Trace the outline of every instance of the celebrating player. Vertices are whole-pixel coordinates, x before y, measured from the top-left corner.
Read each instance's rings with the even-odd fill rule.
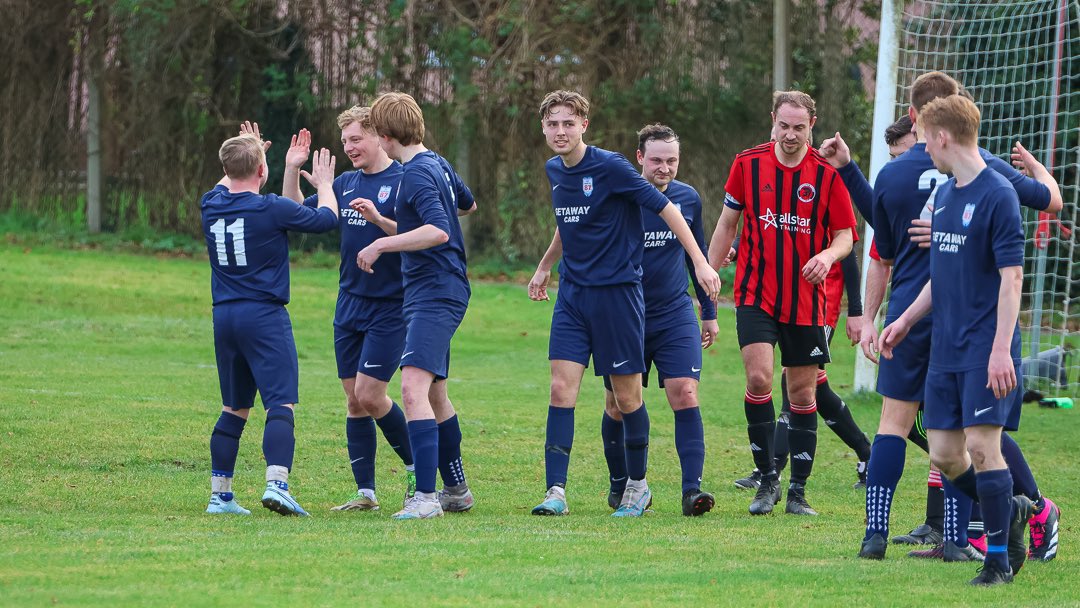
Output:
[[[447,393],[451,340],[465,313],[471,293],[466,271],[464,244],[457,211],[474,209],[473,197],[447,161],[423,145],[425,130],[423,114],[412,96],[396,92],[381,95],[371,107],[371,122],[387,155],[404,165],[394,209],[398,233],[377,239],[357,253],[358,268],[372,274],[376,264],[396,263],[380,257],[388,253],[400,253],[404,290],[405,344],[400,358],[402,393],[416,473],[416,494],[406,500],[404,508],[392,517],[399,519],[423,519],[441,516],[444,511],[465,511],[474,503],[461,465],[460,446],[462,437],[456,413]],[[444,490],[436,496],[436,468],[442,472]],[[353,208],[363,209],[363,202]]]
[[[1026,496],[1012,496],[1013,480],[1001,452],[1002,428],[1017,429],[1020,413],[1020,331],[1017,323],[1023,279],[1024,235],[1016,193],[1009,182],[987,166],[976,143],[981,114],[973,102],[957,94],[932,100],[924,106],[917,121],[926,138],[926,150],[939,171],[955,176],[938,187],[935,199],[932,246],[930,250],[930,280],[907,309],[881,332],[881,353],[888,359],[917,321],[937,306],[937,319],[933,325],[929,369],[926,378],[926,419],[932,460],[958,490],[980,501],[986,526],[987,550],[983,567],[971,584],[992,585],[1010,582],[1026,558],[1025,528],[1034,508]]]
[[[396,233],[394,202],[402,173],[401,165],[386,155],[372,126],[369,107],[355,106],[339,114],[337,120],[345,153],[355,170],[343,173],[334,180],[333,187],[338,200],[355,202],[357,209],[345,207],[340,212],[341,254],[339,290],[334,321],[334,343],[338,374],[347,398],[346,438],[348,454],[357,490],[347,501],[331,510],[375,510],[380,508],[375,492],[376,425],[381,428],[387,441],[401,459],[406,471],[405,500],[415,492],[415,478],[412,453],[404,412],[387,395],[387,386],[397,369],[404,348],[405,326],[402,310],[403,289],[399,253],[387,253],[373,273],[364,273],[356,265],[357,253],[376,239]],[[303,200],[300,190],[299,169],[307,160],[311,134],[305,129],[295,136],[286,157],[283,195],[311,206],[318,205],[318,194]]]
[[[326,232],[337,226],[338,206],[333,187],[334,159],[326,149],[315,152],[312,173],[301,172],[320,194],[319,209],[312,209],[273,194],[259,195],[268,178],[264,144],[257,136],[257,125],[245,127],[250,133],[225,140],[218,153],[226,176],[201,199],[202,222],[210,261],[215,349],[223,406],[210,440],[212,471],[209,513],[251,514],[234,500],[232,481],[240,440],[257,390],[267,411],[263,440],[267,486],[261,500],[264,507],[284,515],[309,515],[289,493],[288,478],[294,459],[294,408],[298,401],[298,359],[286,305],[289,300],[289,263],[287,231]]]
[[[664,390],[675,417],[675,444],[682,471],[682,509],[685,516],[698,516],[712,509],[715,501],[713,495],[701,490],[705,450],[704,434],[698,399],[698,386],[702,364],[702,349],[712,346],[718,332],[715,305],[695,278],[693,282],[701,309],[702,326],[699,330],[692,300],[688,294],[687,268],[693,272],[693,260],[677,242],[673,233],[657,214],[643,213],[645,241],[641,265],[645,310],[644,354],[646,371],[642,383],[647,385],[649,369],[655,364],[659,384]],[[694,188],[676,179],[680,160],[680,142],[677,134],[668,126],[652,123],[639,130],[636,156],[644,178],[674,203],[691,229],[700,248],[705,249],[702,216],[702,201]],[[627,474],[622,416],[617,406],[609,378],[605,376],[605,411],[601,427],[604,451],[610,474],[609,506],[614,510],[619,507],[626,486]]]
[[[733,241],[740,217],[744,217],[735,282],[737,331],[747,379],[744,407],[751,450],[762,479],[749,509],[751,514],[770,514],[781,493],[774,461],[775,413],[772,400],[774,345],[780,343],[782,365],[786,367],[791,409],[789,439],[791,452],[803,457],[793,459],[786,511],[795,514],[814,514],[805,498],[805,484],[811,471],[816,448],[817,404],[814,396],[819,364],[830,362],[828,340],[824,329],[827,304],[823,283],[833,264],[851,253],[855,220],[848,194],[837,174],[807,142],[816,119],[815,100],[801,91],[774,92],[772,116],[776,140],[739,153],[727,181],[725,205],[710,244],[710,262],[718,268]]]
[[[589,101],[577,92],[559,90],[549,93],[540,104],[540,117],[547,144],[557,155],[546,163],[557,227],[553,240],[529,284],[530,299],[547,300],[546,288],[554,262],[562,255],[560,287],[553,313],[549,345],[552,378],[545,447],[546,499],[531,511],[537,515],[562,515],[568,513],[565,488],[574,428],[574,410],[583,373],[591,355],[596,375],[609,375],[616,404],[622,416],[628,482],[614,516],[641,516],[652,500],[646,477],[649,429],[649,417],[642,401],[641,373],[645,371],[644,350],[645,310],[641,282],[641,262],[643,253],[642,208],[658,214],[693,260],[696,278],[713,300],[720,290],[719,278],[699,248],[679,209],[634,169],[624,156],[584,144],[582,137],[588,126]]]

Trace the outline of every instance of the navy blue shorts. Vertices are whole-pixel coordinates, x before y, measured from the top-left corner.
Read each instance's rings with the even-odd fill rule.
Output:
[[[687,298],[685,302],[667,312],[647,316],[644,343],[645,371],[642,378],[642,385],[647,387],[651,370],[655,365],[660,388],[664,388],[666,378],[691,378],[699,382],[702,362],[701,333],[692,302]],[[611,390],[610,378],[604,375],[605,388]]]
[[[996,399],[991,388],[986,387],[988,380],[988,372],[986,367],[959,372],[947,372],[929,368],[926,379],[924,428],[939,430],[956,430],[983,424],[1000,426],[1007,431],[1014,431],[1018,429],[1022,406],[1023,384],[1020,367],[1015,363],[1018,386],[1003,399]]]
[[[592,355],[596,375],[626,375],[644,372],[644,301],[641,284],[624,284],[609,286],[585,287],[561,280],[553,312],[549,344],[549,360],[565,360],[588,366]]]
[[[932,319],[928,317],[921,320],[912,327],[906,337],[894,348],[892,360],[880,356],[877,384],[877,392],[885,397],[910,402],[922,402],[925,391],[930,352],[932,325]],[[887,320],[886,325],[891,321]]]
[[[245,409],[253,407],[256,391],[261,397],[264,407],[298,403],[298,359],[290,320],[286,307],[276,304],[249,302],[235,302],[213,306],[213,321],[216,358],[223,405],[235,409]]]
[[[406,329],[401,300],[389,299],[364,298],[342,291],[338,298],[334,324],[335,351],[339,378],[351,378],[360,373],[388,383],[398,368],[404,348]]]
[[[406,326],[406,333],[404,347],[400,360],[400,367],[411,366],[431,372],[437,381],[448,377],[451,339],[464,317],[468,303],[450,299],[430,299],[432,300],[406,301],[403,308]]]

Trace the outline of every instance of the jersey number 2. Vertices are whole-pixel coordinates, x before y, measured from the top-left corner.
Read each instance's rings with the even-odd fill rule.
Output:
[[[229,265],[227,250],[226,233],[232,235],[234,254],[237,266],[247,266],[244,236],[244,218],[239,218],[227,225],[225,219],[219,219],[211,225],[211,232],[214,237],[218,264],[225,267]]]

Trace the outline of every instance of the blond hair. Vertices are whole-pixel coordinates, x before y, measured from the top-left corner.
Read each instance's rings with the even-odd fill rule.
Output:
[[[553,108],[560,105],[565,106],[574,114],[584,119],[588,118],[590,107],[590,103],[587,98],[575,91],[561,90],[557,90],[551,92],[546,95],[540,105],[539,112],[541,119],[547,118]]]
[[[809,95],[801,91],[793,90],[791,91],[774,91],[772,112],[775,114],[781,106],[786,104],[806,109],[811,119],[816,116],[816,104],[813,98]]]
[[[375,132],[371,119],[371,108],[357,104],[342,112],[337,117],[337,123],[340,129],[344,129],[354,123],[358,123],[363,130],[371,132]]]
[[[372,105],[370,111],[371,124],[378,135],[385,136],[395,139],[402,145],[406,146],[422,143],[425,133],[424,119],[422,111],[413,97],[400,91],[382,94]]]
[[[263,142],[252,134],[243,134],[228,139],[222,144],[219,150],[219,159],[227,176],[233,179],[246,179],[254,176],[265,161],[265,153],[263,149]]]
[[[932,130],[941,130],[949,132],[957,143],[964,145],[975,145],[977,141],[981,114],[974,102],[960,95],[951,95],[929,101],[919,113],[919,121],[927,131]]]
[[[961,87],[955,79],[940,71],[932,71],[921,75],[913,82],[910,94],[910,102],[915,111],[921,114],[923,107],[932,100],[960,93]]]

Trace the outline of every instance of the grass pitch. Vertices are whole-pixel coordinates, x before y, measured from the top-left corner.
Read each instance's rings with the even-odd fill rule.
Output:
[[[257,407],[245,432],[236,473],[236,498],[254,512],[248,518],[207,517],[210,431],[220,409],[211,330],[208,264],[203,260],[159,258],[112,252],[59,250],[9,242],[0,246],[0,496],[0,605],[279,606],[288,605],[727,605],[784,606],[1079,605],[1080,593],[1072,532],[1080,470],[1063,464],[1080,437],[1071,411],[1028,408],[1019,438],[1046,493],[1062,506],[1062,556],[1050,564],[1028,564],[1011,587],[982,590],[967,587],[976,566],[910,560],[894,545],[883,563],[855,559],[863,529],[863,494],[853,489],[855,457],[821,424],[817,462],[807,496],[821,517],[748,516],[750,496],[730,484],[751,469],[741,402],[744,386],[731,309],[720,310],[720,342],[707,352],[700,393],[708,447],[704,487],[717,495],[716,509],[700,519],[682,517],[671,413],[657,388],[646,390],[652,424],[649,482],[655,494],[654,512],[640,520],[612,520],[605,502],[606,474],[599,438],[603,391],[599,380],[587,374],[579,403],[568,494],[571,515],[561,518],[532,518],[528,510],[544,496],[543,444],[548,382],[546,343],[552,303],[531,303],[519,285],[475,283],[471,308],[455,340],[450,394],[462,417],[464,467],[478,501],[474,511],[425,522],[392,522],[402,485],[400,462],[380,438],[377,470],[382,512],[330,513],[353,489],[344,440],[345,406],[334,364],[331,324],[336,294],[336,270],[294,267],[291,312],[302,370],[292,491],[313,517],[301,520],[274,515],[259,506],[264,474],[260,443],[263,415]],[[922,520],[927,459],[910,446],[908,465],[893,511],[893,532],[903,534]],[[869,435],[876,429],[878,399],[850,396],[853,351],[837,343],[829,376]]]

